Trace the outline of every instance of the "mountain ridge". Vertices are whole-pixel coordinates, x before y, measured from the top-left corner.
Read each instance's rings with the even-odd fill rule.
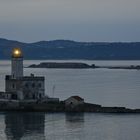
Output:
[[[21,42],[14,40],[10,40],[2,38],[0,38],[0,59],[10,59],[10,55],[12,48],[17,47],[21,47],[22,51],[23,50],[25,60],[26,59],[75,59],[79,59],[98,60],[140,60],[140,42],[79,42],[71,40],[61,40],[63,39],[57,40],[45,41],[41,41],[30,43]]]

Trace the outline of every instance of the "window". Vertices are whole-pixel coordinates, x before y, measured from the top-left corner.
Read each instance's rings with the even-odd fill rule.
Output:
[[[12,88],[14,89],[15,88],[15,84],[12,84]]]
[[[32,87],[34,88],[35,87],[35,83],[32,83]]]
[[[35,99],[35,94],[33,94],[33,99]]]
[[[25,86],[27,89],[29,87],[28,83],[26,83]]]
[[[41,83],[40,84],[39,82],[38,87],[42,88],[40,87],[42,86]]]
[[[42,96],[41,92],[39,95],[39,98],[43,97]]]

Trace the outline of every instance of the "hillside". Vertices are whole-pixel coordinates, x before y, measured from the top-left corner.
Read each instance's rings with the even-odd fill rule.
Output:
[[[61,40],[47,41],[43,41],[32,43],[24,43],[16,41],[10,40],[8,40],[0,38],[0,59],[10,59],[10,53],[12,48],[15,47],[21,47],[24,53],[24,58],[27,59],[80,59],[99,60],[140,60],[140,42],[124,43],[118,43],[96,42],[78,42],[67,40]]]

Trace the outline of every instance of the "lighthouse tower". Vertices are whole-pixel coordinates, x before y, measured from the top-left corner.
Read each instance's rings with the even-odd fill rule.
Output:
[[[45,82],[45,78],[42,76],[34,76],[34,74],[32,74],[29,76],[23,76],[23,56],[22,52],[20,48],[15,48],[12,50],[11,65],[11,75],[6,75],[5,80],[5,85],[6,94],[8,99],[25,100],[35,100],[42,99],[45,95],[45,88],[44,84]]]
[[[12,50],[12,54],[11,65],[12,65],[11,68],[11,75],[13,79],[18,79],[23,77],[23,57],[22,52],[20,48],[15,48]]]

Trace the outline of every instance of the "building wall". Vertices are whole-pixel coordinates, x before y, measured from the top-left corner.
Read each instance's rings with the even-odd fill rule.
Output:
[[[11,93],[11,98],[14,99],[23,99],[23,96],[21,95],[23,95],[22,82],[21,80],[13,79],[8,79],[10,80],[6,80],[6,85],[5,83],[6,87],[5,91],[9,93]]]
[[[0,92],[0,99],[10,99],[11,98],[11,94],[9,93],[4,92]]]
[[[44,81],[43,80],[39,80],[35,81],[36,80],[31,80],[29,81],[23,81],[23,86],[22,84],[23,87],[24,99],[39,99],[45,96]]]
[[[32,77],[24,78],[24,77],[20,79],[18,79],[6,78],[6,84],[5,82],[6,87],[5,91],[8,92],[9,92],[14,96],[17,96],[17,99],[39,99],[44,97],[45,95],[45,89],[44,82],[44,78]],[[16,97],[12,97],[14,98]]]
[[[16,92],[17,90],[21,90],[22,86],[22,81],[14,79],[12,80],[6,80],[6,85],[5,83],[6,87],[5,91],[8,92]]]
[[[65,104],[68,105],[73,105],[74,106],[79,105],[84,103],[84,101],[82,99],[81,101],[77,100],[74,98],[71,97],[69,98],[66,100],[65,99]]]

